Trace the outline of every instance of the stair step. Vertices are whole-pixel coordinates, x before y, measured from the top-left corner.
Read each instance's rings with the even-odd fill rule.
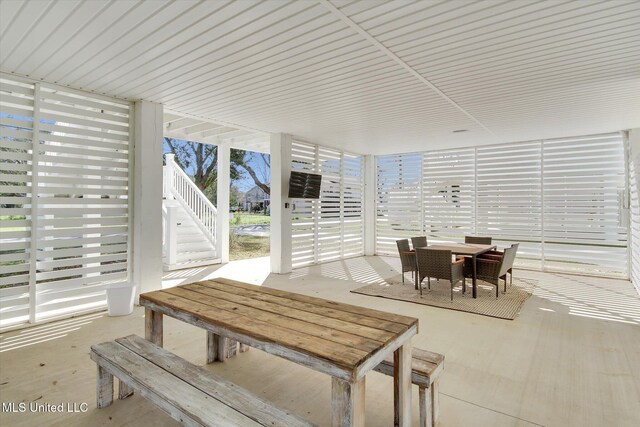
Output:
[[[211,258],[213,259],[208,259],[189,261],[181,262],[171,265],[164,264],[164,271],[171,271],[190,268],[205,266],[215,264],[221,264],[221,258]]]
[[[205,251],[213,249],[213,245],[207,241],[201,241],[197,242],[190,242],[182,243],[178,242],[177,249],[178,253],[189,252],[194,252]]]
[[[177,241],[178,245],[182,245],[191,244],[196,245],[201,244],[211,246],[213,246],[210,241],[200,234],[195,235],[182,235],[177,237]]]
[[[216,251],[212,250],[207,251],[202,251],[182,252],[178,253],[176,259],[177,263],[185,262],[191,260],[196,260],[213,259],[217,257]]]

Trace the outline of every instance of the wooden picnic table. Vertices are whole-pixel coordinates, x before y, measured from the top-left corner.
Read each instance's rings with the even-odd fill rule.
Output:
[[[214,279],[147,293],[140,295],[140,304],[145,307],[145,331],[147,339],[162,347],[162,319],[164,314],[205,329],[212,334],[226,337],[332,376],[332,426],[364,426],[365,376],[387,357],[393,355],[395,364],[394,381],[395,426],[411,426],[411,339],[418,331],[418,319],[280,290],[252,285],[226,279]]]
[[[472,270],[472,294],[473,298],[477,298],[477,261],[476,263],[477,256],[497,248],[495,245],[460,243],[446,243],[444,244],[438,244],[428,245],[427,248],[431,249],[450,250],[452,254],[466,256],[471,258]]]

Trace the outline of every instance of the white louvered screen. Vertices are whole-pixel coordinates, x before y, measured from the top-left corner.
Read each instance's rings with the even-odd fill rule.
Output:
[[[423,153],[422,193],[423,197],[424,226],[428,241],[464,241],[464,235],[474,235],[475,201],[475,149],[462,149]]]
[[[381,254],[397,254],[396,240],[419,235],[423,233],[423,213],[421,200],[422,166],[422,155],[418,153],[405,154],[376,157],[377,198],[376,203],[376,253]]]
[[[627,267],[627,225],[622,217],[622,205],[625,188],[625,158],[624,147],[620,133],[590,137],[568,138],[544,141],[543,148],[544,222],[545,220],[544,241],[545,269],[569,268],[581,271],[587,270],[605,274],[618,271],[624,271]]]
[[[325,262],[335,260],[341,258],[341,249],[342,245],[341,236],[342,223],[341,198],[341,176],[342,172],[341,167],[341,153],[336,150],[320,147],[318,147],[318,171],[322,176],[322,181],[321,192],[319,202],[319,214],[317,220],[317,245],[316,252],[317,262]]]
[[[26,151],[19,155],[26,161],[19,167],[27,170],[21,174],[30,186],[19,200],[11,200],[29,208],[21,211],[10,210],[3,214],[24,214],[22,238],[32,236],[34,243],[27,248],[20,265],[16,263],[17,254],[9,253],[3,243],[1,273],[17,269],[17,265],[31,266],[31,274],[19,283],[9,283],[13,287],[0,289],[3,308],[14,303],[5,303],[7,298],[14,300],[16,291],[22,299],[28,294],[28,319],[32,322],[103,307],[106,303],[105,285],[128,280],[129,238],[129,155],[130,103],[40,84],[16,86],[36,92],[35,107],[26,112],[17,111],[14,105],[6,108],[5,100],[20,97],[12,85],[8,94],[3,83],[2,110],[3,147],[31,143],[15,132],[22,132],[15,122],[20,116],[37,127],[39,139],[37,150]],[[27,320],[23,312],[5,315],[3,310],[2,326]],[[4,233],[12,221],[3,221],[2,241],[14,235]],[[29,93],[24,93],[20,102],[28,109]],[[17,169],[16,164],[4,161],[3,168]],[[3,187],[3,194],[16,189]]]
[[[342,241],[342,257],[351,257],[364,255],[364,160],[363,156],[346,153],[343,153],[342,188],[341,192],[342,196],[342,221],[343,225],[341,241]]]
[[[28,321],[30,313],[29,278],[31,263],[30,249],[31,243],[31,222],[32,152],[34,85],[32,84],[0,79],[0,298],[0,326]]]
[[[397,254],[395,241],[425,233],[431,241],[460,241],[467,235],[491,236],[499,248],[520,242],[516,265],[562,271],[574,271],[611,276],[628,276],[628,254],[627,220],[623,215],[626,170],[623,139],[618,133],[592,136],[508,144],[474,148],[376,157],[377,166],[376,249],[378,254]],[[633,203],[637,203],[637,191]]]
[[[630,200],[630,208],[631,252],[631,273],[630,271],[631,280],[640,295],[640,149],[638,152],[631,148],[629,162]]]
[[[503,247],[519,242],[517,264],[540,267],[542,231],[541,156],[541,142],[533,142],[477,148],[477,213],[476,234],[480,236],[491,236],[496,244]]]
[[[323,175],[320,199],[293,199],[292,222],[292,263],[294,268],[355,256],[361,256],[364,250],[363,233],[364,219],[363,208],[364,166],[362,156],[350,154],[304,142],[293,140],[292,145],[292,170]]]
[[[294,268],[312,264],[316,261],[316,244],[317,238],[316,233],[318,217],[317,210],[318,209],[316,200],[306,199],[297,199],[292,201],[292,264]],[[318,173],[317,166],[317,146],[294,140],[292,143],[292,170],[308,173]]]

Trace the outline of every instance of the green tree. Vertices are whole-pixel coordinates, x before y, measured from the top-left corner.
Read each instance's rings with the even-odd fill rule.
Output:
[[[189,174],[193,176],[193,181],[200,190],[206,193],[213,187],[217,179],[217,165],[218,153],[217,146],[165,137],[164,142],[175,156],[175,160],[178,165]],[[244,163],[244,151],[231,149],[231,166],[230,170],[231,180],[234,181],[241,177],[242,171],[238,169],[240,164]]]
[[[244,154],[242,163],[239,163],[238,166],[246,171],[254,181],[255,185],[262,189],[266,194],[270,195],[270,154],[245,151],[243,151]]]

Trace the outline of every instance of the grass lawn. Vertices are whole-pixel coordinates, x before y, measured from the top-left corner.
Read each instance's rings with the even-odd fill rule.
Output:
[[[270,250],[269,241],[269,237],[246,236],[230,235],[230,260],[237,260],[261,257],[269,256]]]
[[[251,213],[245,212],[233,212],[230,214],[234,217],[230,221],[231,226],[247,225],[268,224],[270,223],[270,216],[262,214]]]

